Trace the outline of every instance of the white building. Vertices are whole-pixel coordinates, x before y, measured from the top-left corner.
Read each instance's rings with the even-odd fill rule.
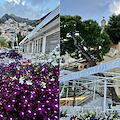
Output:
[[[57,44],[59,44],[60,32],[60,22],[59,9],[59,5],[57,8],[52,11],[51,12],[49,15],[47,15],[41,23],[27,36],[21,41],[19,45],[22,46],[23,52],[26,53],[40,53],[40,52],[48,54],[50,51],[54,49]]]
[[[28,24],[24,23],[19,23],[19,26],[22,27],[26,26]]]

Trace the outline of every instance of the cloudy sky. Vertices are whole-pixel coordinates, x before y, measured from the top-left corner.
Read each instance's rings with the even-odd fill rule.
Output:
[[[116,14],[116,15],[120,13],[120,0],[61,0],[60,4],[61,8],[60,11],[61,15],[79,15],[81,16],[83,20],[92,19],[96,20],[100,25],[102,18],[103,20],[103,15],[108,22],[109,16],[113,15],[111,14]]]
[[[0,0],[0,19],[4,14],[8,13],[6,14],[13,14],[17,16],[19,16],[25,18],[31,19],[31,20],[35,19],[39,19],[52,10],[58,6],[60,2],[58,1],[60,0]]]

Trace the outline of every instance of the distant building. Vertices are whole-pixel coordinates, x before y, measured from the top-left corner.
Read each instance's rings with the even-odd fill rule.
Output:
[[[4,24],[0,24],[0,32],[2,36],[7,40],[5,41],[12,41],[12,43],[14,39],[15,41],[15,35],[17,35],[20,31],[21,35],[22,36],[26,36],[30,33],[29,29],[33,30],[35,28],[30,25],[25,24],[27,23],[19,23],[11,19],[7,19],[9,20],[6,20]]]
[[[101,27],[105,27],[106,23],[106,20],[104,18],[104,16],[101,22]]]
[[[27,36],[21,41],[19,45],[22,46],[22,49],[24,53],[38,53],[42,52],[47,54],[54,49],[57,44],[59,44],[60,34],[60,22],[59,9],[59,5],[57,8],[52,11],[51,12],[51,13],[47,15],[35,29]]]
[[[101,22],[101,26],[102,28],[101,32],[102,34],[104,30],[106,25],[106,19],[105,21],[104,16]]]
[[[27,25],[26,23],[19,23],[19,27],[23,27]]]

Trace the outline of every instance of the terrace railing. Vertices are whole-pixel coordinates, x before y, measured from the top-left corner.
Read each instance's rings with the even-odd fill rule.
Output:
[[[87,101],[94,96],[92,95],[94,94],[89,94],[86,98],[79,101],[77,101],[76,106],[79,106],[83,103]]]

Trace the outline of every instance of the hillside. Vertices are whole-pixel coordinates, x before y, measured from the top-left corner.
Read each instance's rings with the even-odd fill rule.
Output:
[[[15,14],[9,14],[11,15],[6,14],[3,16],[2,17],[1,19],[0,17],[0,24],[5,22],[6,20],[11,19],[15,21],[20,23],[21,22],[25,23],[29,25],[35,26],[39,24],[46,16],[50,14],[49,12],[48,14],[47,14],[41,18],[37,20],[30,20],[27,18],[22,18],[18,16],[13,15]]]

